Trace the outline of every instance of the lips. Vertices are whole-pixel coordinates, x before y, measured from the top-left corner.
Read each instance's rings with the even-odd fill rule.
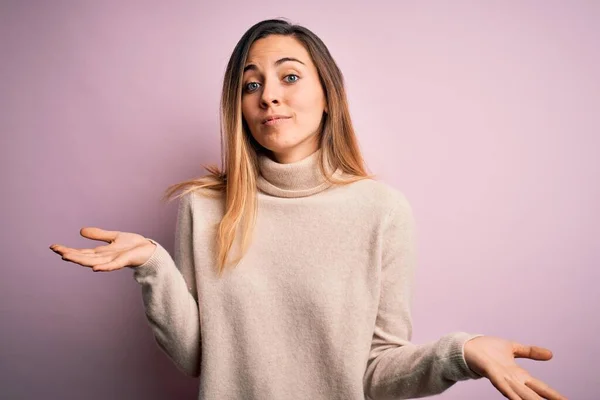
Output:
[[[279,119],[286,119],[290,118],[290,117],[282,115],[272,115],[262,120],[262,124],[264,124],[268,122],[269,121],[271,121]]]

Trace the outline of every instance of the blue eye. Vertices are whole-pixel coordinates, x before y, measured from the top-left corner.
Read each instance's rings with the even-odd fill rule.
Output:
[[[256,90],[257,90],[260,85],[258,82],[249,82],[244,86],[244,90],[248,93],[250,93]],[[289,83],[294,83],[298,81],[299,80],[299,76],[295,74],[288,74],[284,79]],[[287,78],[295,78],[293,79],[289,79]]]
[[[258,85],[258,83],[256,82],[252,82],[248,83],[245,87],[245,88],[247,92],[251,92],[255,90],[257,87],[254,89],[252,89],[248,86],[253,85]]]

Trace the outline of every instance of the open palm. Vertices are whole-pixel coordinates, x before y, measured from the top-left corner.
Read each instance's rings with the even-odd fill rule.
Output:
[[[482,376],[487,377],[496,388],[507,398],[511,400],[537,400],[541,399],[558,400],[566,400],[566,398],[543,382],[533,377],[515,362],[515,358],[527,358],[535,360],[550,360],[553,356],[552,352],[548,349],[536,346],[530,346],[491,336],[479,336],[466,342],[464,348],[465,359],[470,369]]]
[[[94,240],[99,240],[110,244],[99,246],[92,249],[80,249],[72,248],[56,244],[51,245],[49,248],[56,253],[62,256],[63,260],[75,263],[87,267],[91,267],[93,271],[112,271],[127,267],[136,267],[145,263],[152,255],[156,247],[156,245],[143,236],[135,233],[122,232],[118,231],[109,231],[94,227],[85,227],[80,230],[81,236]]]

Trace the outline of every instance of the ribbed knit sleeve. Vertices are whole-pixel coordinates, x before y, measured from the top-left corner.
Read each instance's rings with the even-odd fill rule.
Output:
[[[177,214],[175,235],[174,260],[164,248],[154,240],[148,239],[156,245],[156,249],[148,261],[134,269],[134,278],[141,286],[146,315],[153,332],[156,341],[181,371],[188,375],[197,377],[200,373],[200,361],[201,339],[195,275],[193,247],[193,204],[191,200],[192,194],[187,194],[180,198]]]
[[[369,358],[364,379],[364,388],[366,397],[372,400],[403,399],[423,397],[441,393],[460,380],[481,378],[481,376],[470,370],[464,358],[463,349],[465,342],[479,335],[458,332],[450,333],[431,343],[417,345],[410,342],[412,334],[411,308],[413,280],[415,265],[415,225],[412,209],[406,198],[400,195],[383,226],[381,283],[380,300]]]

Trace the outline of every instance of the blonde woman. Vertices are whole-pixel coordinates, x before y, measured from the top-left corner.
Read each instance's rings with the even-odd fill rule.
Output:
[[[517,356],[546,361],[552,357],[551,351],[494,337],[460,332],[449,333],[433,343],[411,344],[412,329],[410,308],[415,257],[414,219],[409,202],[401,192],[367,175],[351,122],[342,75],[324,43],[308,29],[282,20],[265,20],[251,27],[237,44],[226,68],[221,102],[223,170],[208,166],[209,175],[169,187],[165,199],[179,198],[174,258],[157,242],[137,234],[88,227],[81,230],[83,237],[110,243],[93,249],[75,249],[57,245],[50,247],[65,260],[100,271],[114,271],[128,266],[141,287],[147,317],[158,344],[184,373],[199,378],[199,399],[314,400],[403,399],[436,395],[460,381],[485,377],[508,399],[565,399],[558,393],[514,363]]]

